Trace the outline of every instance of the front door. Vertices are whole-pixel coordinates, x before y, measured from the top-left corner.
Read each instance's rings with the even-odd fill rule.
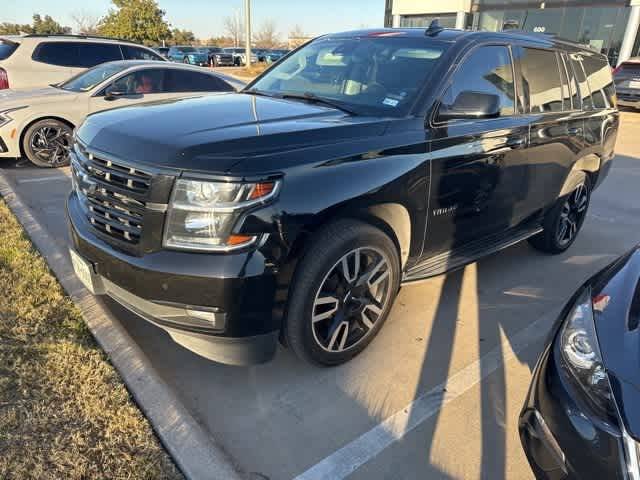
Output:
[[[471,241],[485,237],[513,226],[518,220],[514,209],[527,189],[527,165],[528,123],[524,117],[518,115],[513,66],[509,47],[504,45],[488,45],[473,49],[464,59],[447,86],[440,102],[439,110],[452,105],[462,92],[474,92],[496,96],[499,100],[499,113],[495,118],[461,119],[441,121],[436,113],[434,120],[431,153],[432,180],[424,256],[430,256],[458,248]]]

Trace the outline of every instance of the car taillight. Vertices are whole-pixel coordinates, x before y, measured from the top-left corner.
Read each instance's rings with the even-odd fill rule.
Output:
[[[9,89],[9,81],[7,73],[4,69],[0,68],[0,90],[5,89]]]

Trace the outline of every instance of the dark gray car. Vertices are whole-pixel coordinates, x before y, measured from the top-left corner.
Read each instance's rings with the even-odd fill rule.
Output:
[[[614,70],[614,79],[617,91],[618,103],[621,106],[640,108],[640,57],[634,57],[624,62]]]

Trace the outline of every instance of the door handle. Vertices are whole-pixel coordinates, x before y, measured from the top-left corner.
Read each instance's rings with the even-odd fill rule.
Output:
[[[583,129],[580,127],[574,127],[568,129],[568,134],[571,135],[580,135],[583,133]]]

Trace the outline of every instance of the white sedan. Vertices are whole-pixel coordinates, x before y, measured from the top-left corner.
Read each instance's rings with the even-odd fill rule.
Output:
[[[117,61],[103,64],[86,71],[62,83],[39,89],[15,91],[10,90],[0,91],[0,158],[25,156],[34,164],[41,167],[58,167],[68,164],[73,131],[89,114],[117,107],[203,94],[209,92],[231,92],[241,89],[245,84],[229,76],[192,66],[155,61]]]

